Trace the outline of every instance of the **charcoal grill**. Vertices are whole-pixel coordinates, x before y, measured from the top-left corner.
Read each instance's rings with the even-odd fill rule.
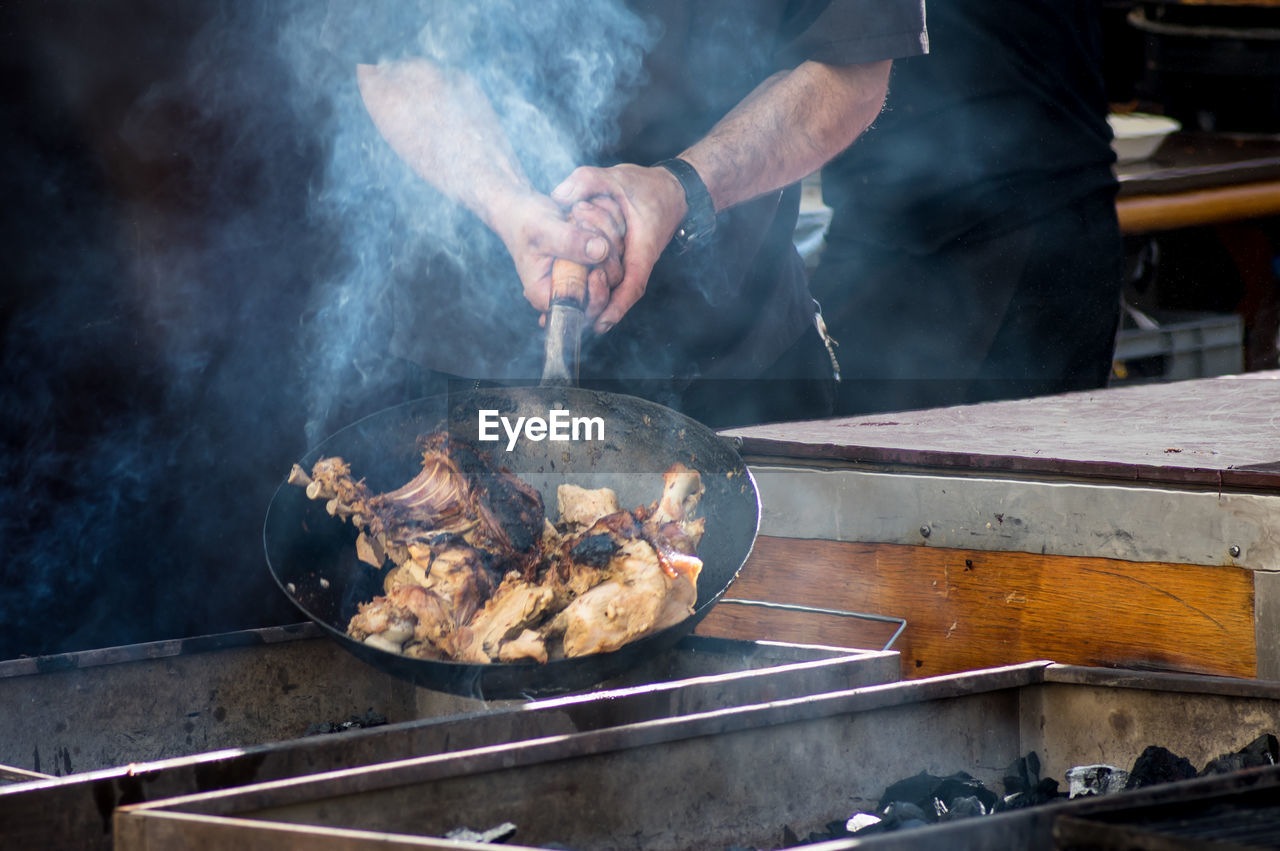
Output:
[[[47,849],[111,848],[110,817],[117,805],[490,744],[560,734],[895,679],[899,665],[896,653],[692,637],[597,690],[545,701],[481,701],[418,688],[358,661],[310,624],[0,663],[0,712],[7,722],[0,746],[0,846]],[[372,709],[390,724],[336,735],[303,736],[309,726],[362,715]]]
[[[1041,776],[1062,778],[1069,766],[1099,761],[1130,764],[1148,743],[1158,742],[1200,764],[1280,725],[1280,684],[1219,678],[1085,668],[1041,662],[793,698],[391,763],[123,808],[116,815],[117,847],[125,851],[180,845],[187,848],[476,848],[441,836],[458,827],[484,829],[507,821],[517,825],[514,847],[539,847],[555,842],[579,851],[622,849],[718,851],[732,845],[783,848],[787,827],[799,836],[875,802],[888,782],[923,771],[942,775],[965,769],[996,790],[1006,766],[1033,749],[1041,757]],[[861,840],[840,840],[819,846],[824,850],[859,848],[1051,849],[1056,818],[1144,798],[1149,789],[1088,801],[1067,802]]]

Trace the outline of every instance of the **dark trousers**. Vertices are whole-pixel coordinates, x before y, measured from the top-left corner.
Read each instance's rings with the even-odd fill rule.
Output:
[[[843,240],[830,240],[811,283],[837,347],[843,377],[835,410],[842,415],[923,408],[1010,398],[1021,398],[1105,386],[1110,369],[1118,320],[1122,277],[1122,246],[1111,193],[1100,193],[1000,235],[983,239],[957,239],[933,254],[921,255]]]

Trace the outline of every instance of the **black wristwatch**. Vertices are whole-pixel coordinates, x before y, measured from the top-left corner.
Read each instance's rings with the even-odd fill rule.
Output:
[[[688,212],[675,231],[670,246],[677,254],[683,254],[693,246],[704,243],[716,229],[716,213],[712,199],[704,183],[692,165],[681,159],[675,158],[657,162],[654,167],[663,167],[672,173],[680,183],[684,191]]]

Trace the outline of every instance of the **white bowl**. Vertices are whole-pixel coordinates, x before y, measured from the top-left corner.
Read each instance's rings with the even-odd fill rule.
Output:
[[[1181,128],[1180,122],[1166,117],[1140,113],[1118,114],[1112,113],[1107,117],[1113,133],[1112,147],[1120,163],[1144,160],[1150,157],[1169,134]]]

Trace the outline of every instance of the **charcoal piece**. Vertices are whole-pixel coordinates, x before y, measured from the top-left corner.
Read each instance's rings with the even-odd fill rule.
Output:
[[[949,822],[967,818],[986,815],[990,810],[978,796],[956,796],[938,815],[938,822]]]
[[[1241,749],[1240,754],[1256,757],[1264,761],[1257,763],[1260,765],[1280,763],[1280,742],[1274,734],[1267,733],[1259,737]]]
[[[978,780],[963,771],[944,777],[923,773],[898,781],[885,789],[880,799],[878,810],[883,812],[890,803],[897,801],[911,802],[927,814],[936,814],[939,802],[948,810],[952,808],[952,802],[959,797],[977,797],[989,811],[996,804],[998,797],[995,792],[987,788]],[[930,820],[937,819],[935,815]]]
[[[1201,772],[1200,776],[1232,773],[1248,767],[1246,756],[1240,753],[1222,754],[1209,761]]]
[[[913,776],[893,783],[885,789],[881,796],[877,810],[883,812],[892,802],[899,801],[922,802],[930,802],[933,797],[933,791],[941,778],[924,772]]]
[[[1035,790],[1034,796],[1036,799],[1036,803],[1044,803],[1062,797],[1058,781],[1052,778],[1042,778]]]
[[[476,831],[466,827],[457,828],[446,833],[445,838],[453,840],[488,844],[501,842],[514,836],[517,831],[516,824],[505,822],[501,824],[483,831]]]
[[[1058,781],[1052,778],[1042,778],[1033,787],[1028,790],[1007,795],[997,804],[996,811],[1004,811],[1036,806],[1061,798]]]
[[[1248,768],[1270,765],[1280,762],[1280,746],[1275,735],[1265,733],[1235,753],[1222,755],[1210,761],[1202,771],[1200,775],[1224,774]]]
[[[1115,766],[1103,764],[1093,764],[1073,767],[1065,773],[1069,788],[1067,797],[1072,798],[1103,795],[1123,790],[1129,776],[1128,772]]]
[[[1179,756],[1162,747],[1152,745],[1147,747],[1137,759],[1130,771],[1130,776],[1124,788],[1132,789],[1193,778],[1197,773],[1193,765],[1184,757]]]
[[[1017,758],[1006,770],[1003,779],[1006,798],[1017,795],[1026,795],[1036,788],[1040,781],[1040,765],[1038,754],[1033,751],[1024,756]]]
[[[1034,751],[1018,758],[1006,768],[1002,780],[1005,793],[1003,797],[997,804],[995,810],[1000,811],[1022,808],[1029,805],[1032,794],[1040,782],[1039,770],[1040,766],[1038,755]]]
[[[906,829],[925,826],[932,821],[923,809],[913,803],[905,801],[894,801],[884,808],[881,824],[882,828],[887,831]]]
[[[1033,751],[1015,760],[1006,770],[1003,779],[1006,794],[995,806],[994,811],[1002,811],[1016,809],[1043,804],[1061,797],[1058,783],[1054,778],[1040,778],[1040,762],[1037,753]]]
[[[963,798],[976,798],[986,811],[990,811],[999,799],[998,795],[972,776],[964,772],[958,772],[947,777],[942,778],[932,793],[934,798],[944,803],[948,810],[955,810],[955,800]]]
[[[305,729],[304,736],[320,735],[344,732],[355,729],[361,729],[386,725],[388,722],[386,717],[370,710],[362,715],[353,715],[344,721],[330,722],[322,722],[310,725]]]

